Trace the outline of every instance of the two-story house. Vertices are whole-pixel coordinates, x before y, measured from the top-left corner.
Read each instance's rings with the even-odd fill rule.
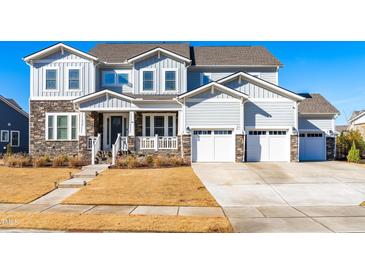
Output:
[[[113,156],[122,150],[134,153],[176,153],[195,162],[276,161],[321,160],[334,159],[334,121],[339,112],[319,94],[298,94],[279,86],[279,70],[283,65],[266,48],[259,46],[235,46],[193,47],[186,43],[172,43],[150,44],[142,43],[110,44],[99,44],[87,53],[60,43],[23,58],[30,65],[30,151],[31,155],[65,153],[87,157],[93,160],[98,151],[113,151]]]

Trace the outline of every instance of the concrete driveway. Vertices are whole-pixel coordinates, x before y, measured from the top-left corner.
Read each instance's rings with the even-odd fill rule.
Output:
[[[255,163],[233,164],[225,163],[193,164],[193,169],[208,189],[224,209],[234,228],[238,232],[365,232],[365,208],[358,205],[365,200],[365,167],[341,162],[332,161],[330,162],[281,163]]]

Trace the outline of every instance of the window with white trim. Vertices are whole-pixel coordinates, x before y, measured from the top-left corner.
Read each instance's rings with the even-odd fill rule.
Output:
[[[211,73],[201,73],[200,76],[200,84],[203,85],[210,83],[212,80],[211,81],[212,75]]]
[[[69,68],[68,71],[68,90],[80,90],[81,86],[80,84],[81,70],[80,68]]]
[[[130,81],[130,71],[124,70],[115,70],[111,71],[103,71],[102,74],[102,82],[103,86],[118,86],[129,85]]]
[[[11,131],[11,146],[14,147],[19,147],[20,143],[20,132],[18,131]]]
[[[45,76],[44,74],[45,80],[45,90],[50,90],[50,91],[54,90],[58,90],[58,69],[56,68],[45,68]]]
[[[163,74],[164,78],[164,90],[167,91],[176,91],[177,89],[177,70],[164,70]]]
[[[1,130],[1,142],[9,142],[9,131],[7,130]]]
[[[103,85],[106,86],[111,86],[115,85],[116,77],[115,78],[115,73],[112,71],[103,71]]]
[[[141,76],[142,82],[141,80],[142,91],[154,91],[155,89],[155,71],[153,70],[148,70],[146,69],[141,71],[142,77]]]
[[[143,136],[156,136],[154,135],[163,136],[176,136],[176,114],[167,114],[161,113],[163,114],[143,114]]]
[[[117,73],[117,84],[120,85],[125,85],[129,83],[129,74],[127,73]]]
[[[46,140],[57,140],[68,141],[77,140],[78,136],[78,114],[74,113],[46,113],[46,130],[47,128],[46,136]]]

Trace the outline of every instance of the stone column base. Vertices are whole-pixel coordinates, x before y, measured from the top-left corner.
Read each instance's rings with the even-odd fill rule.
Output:
[[[134,153],[136,150],[135,141],[135,137],[133,136],[128,136],[127,141],[128,139],[128,150],[132,153]]]
[[[245,148],[245,135],[241,134],[236,134],[235,137],[235,161],[238,162],[244,162]]]
[[[189,134],[185,134],[183,135],[182,136],[182,142],[181,147],[182,153],[182,157],[186,160],[190,162],[191,162],[191,135]]]
[[[335,160],[335,137],[326,137],[326,160]]]
[[[298,162],[299,160],[299,149],[298,151],[299,146],[298,145],[299,139],[298,135],[291,135],[290,138],[290,161],[293,162]]]

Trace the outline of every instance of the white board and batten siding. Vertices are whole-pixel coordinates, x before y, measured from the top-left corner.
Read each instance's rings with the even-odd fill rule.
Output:
[[[95,92],[95,65],[92,61],[70,53],[65,50],[64,53],[58,52],[36,61],[34,63],[31,67],[31,99],[51,99],[56,100],[59,98],[64,98],[71,99],[86,95]],[[68,91],[67,87],[66,78],[67,68],[81,68],[81,89],[78,91]],[[44,85],[45,68],[53,68],[58,69],[58,91],[46,91]]]
[[[324,116],[320,117],[316,116],[299,116],[298,121],[299,131],[322,131],[328,133],[330,130],[334,132],[335,130],[334,128],[335,124],[334,117],[332,116]]]
[[[131,102],[118,98],[111,96],[106,96],[104,95],[88,101],[86,102],[80,103],[80,110],[87,109],[93,110],[104,109],[116,109],[121,110],[126,109],[130,109],[132,106]]]
[[[240,129],[240,113],[241,103],[240,99],[234,97],[222,92],[215,90],[214,93],[207,91],[191,97],[186,100],[185,121],[186,126],[193,129],[202,127],[209,128],[209,127],[216,128],[216,127],[223,128],[228,126],[235,127],[230,129]]]
[[[133,82],[134,90],[135,94],[156,94],[160,95],[167,94],[178,94],[186,92],[186,77],[187,73],[185,63],[179,60],[173,59],[162,54],[160,56],[156,55],[138,62],[134,63],[133,73],[134,77]],[[155,91],[142,91],[142,88],[140,86],[140,77],[142,77],[142,69],[155,69]],[[163,81],[164,77],[163,78],[164,69],[177,69],[177,92],[171,91],[164,91],[163,85],[164,85]]]

